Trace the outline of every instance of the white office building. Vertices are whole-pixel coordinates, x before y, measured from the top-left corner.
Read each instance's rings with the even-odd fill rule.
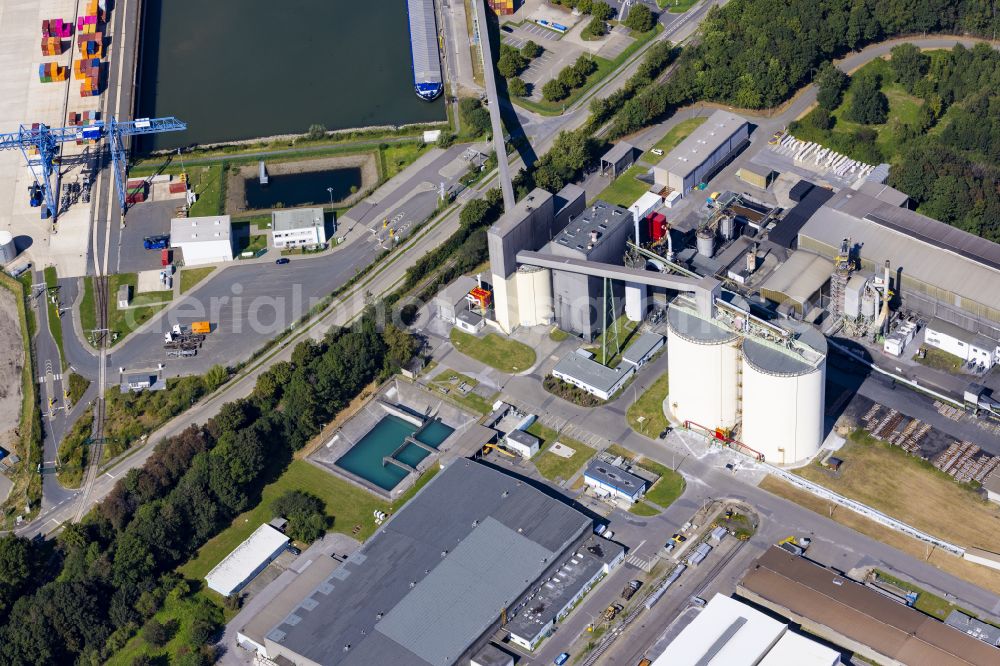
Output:
[[[530,458],[539,451],[540,445],[538,438],[520,429],[517,429],[507,433],[504,439],[506,448],[526,459]]]
[[[924,341],[926,345],[937,348],[956,356],[964,362],[972,361],[989,369],[1000,360],[1000,343],[982,334],[973,333],[949,322],[936,318],[926,325]]]
[[[234,256],[230,215],[219,216],[176,218],[171,220],[170,235],[170,247],[181,250],[185,267],[233,261]]]
[[[323,208],[301,208],[288,210],[279,210],[272,212],[272,233],[273,245],[278,249],[291,248],[308,248],[322,246],[327,242]]]
[[[595,460],[590,463],[584,474],[584,483],[593,492],[603,497],[624,500],[630,503],[636,502],[644,495],[646,488],[645,480],[621,468],[599,460]]]

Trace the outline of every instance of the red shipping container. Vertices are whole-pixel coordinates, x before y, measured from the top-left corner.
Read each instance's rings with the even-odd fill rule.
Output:
[[[165,267],[166,266],[170,265],[171,261],[171,249],[163,249],[161,252],[161,265]]]
[[[186,190],[186,183],[182,182],[171,182],[169,185],[169,192],[173,194],[184,193]]]

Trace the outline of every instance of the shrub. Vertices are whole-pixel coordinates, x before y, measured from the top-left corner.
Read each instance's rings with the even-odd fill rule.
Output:
[[[646,5],[640,4],[636,4],[631,7],[626,18],[623,22],[625,26],[636,32],[646,32],[652,29],[655,25],[655,17],[652,12]]]
[[[538,44],[531,40],[529,40],[521,47],[520,52],[523,57],[530,60],[536,58],[542,54],[543,48]]]
[[[518,97],[528,97],[528,90],[527,85],[524,80],[518,77],[515,77],[508,80],[508,90],[511,95]]]
[[[551,102],[556,102],[565,99],[569,94],[569,90],[566,85],[557,79],[554,79],[547,82],[542,88],[542,94],[544,99]]]
[[[606,21],[595,16],[591,20],[582,32],[582,35],[585,39],[603,37],[607,32]]]

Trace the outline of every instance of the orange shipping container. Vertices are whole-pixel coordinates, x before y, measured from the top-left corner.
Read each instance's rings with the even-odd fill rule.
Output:
[[[211,323],[207,321],[193,322],[191,326],[192,333],[199,334],[209,334],[211,331]]]

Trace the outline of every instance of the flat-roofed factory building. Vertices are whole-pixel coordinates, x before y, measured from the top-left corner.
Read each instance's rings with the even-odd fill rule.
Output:
[[[290,248],[306,248],[322,246],[327,242],[323,208],[303,208],[299,209],[272,211],[272,237],[274,246],[279,249]]]
[[[719,110],[711,115],[706,122],[696,129],[654,167],[654,179],[657,185],[668,187],[685,195],[701,183],[707,181],[715,170],[743,146],[749,139],[749,124],[745,119],[730,112]]]
[[[540,619],[546,634],[557,617],[536,611],[539,595],[554,593],[548,584],[568,566],[574,568],[588,559],[581,554],[593,538],[591,519],[565,503],[508,474],[475,461],[459,459],[444,469],[337,569],[289,606],[292,610],[263,635],[267,658],[294,664],[336,663],[340,666],[396,665],[401,666],[448,666],[467,663],[484,648],[503,621],[507,633],[532,634]],[[599,577],[586,570],[575,584],[563,583],[556,588],[558,599],[573,600]],[[609,568],[621,560],[620,545],[602,543],[601,566]]]

